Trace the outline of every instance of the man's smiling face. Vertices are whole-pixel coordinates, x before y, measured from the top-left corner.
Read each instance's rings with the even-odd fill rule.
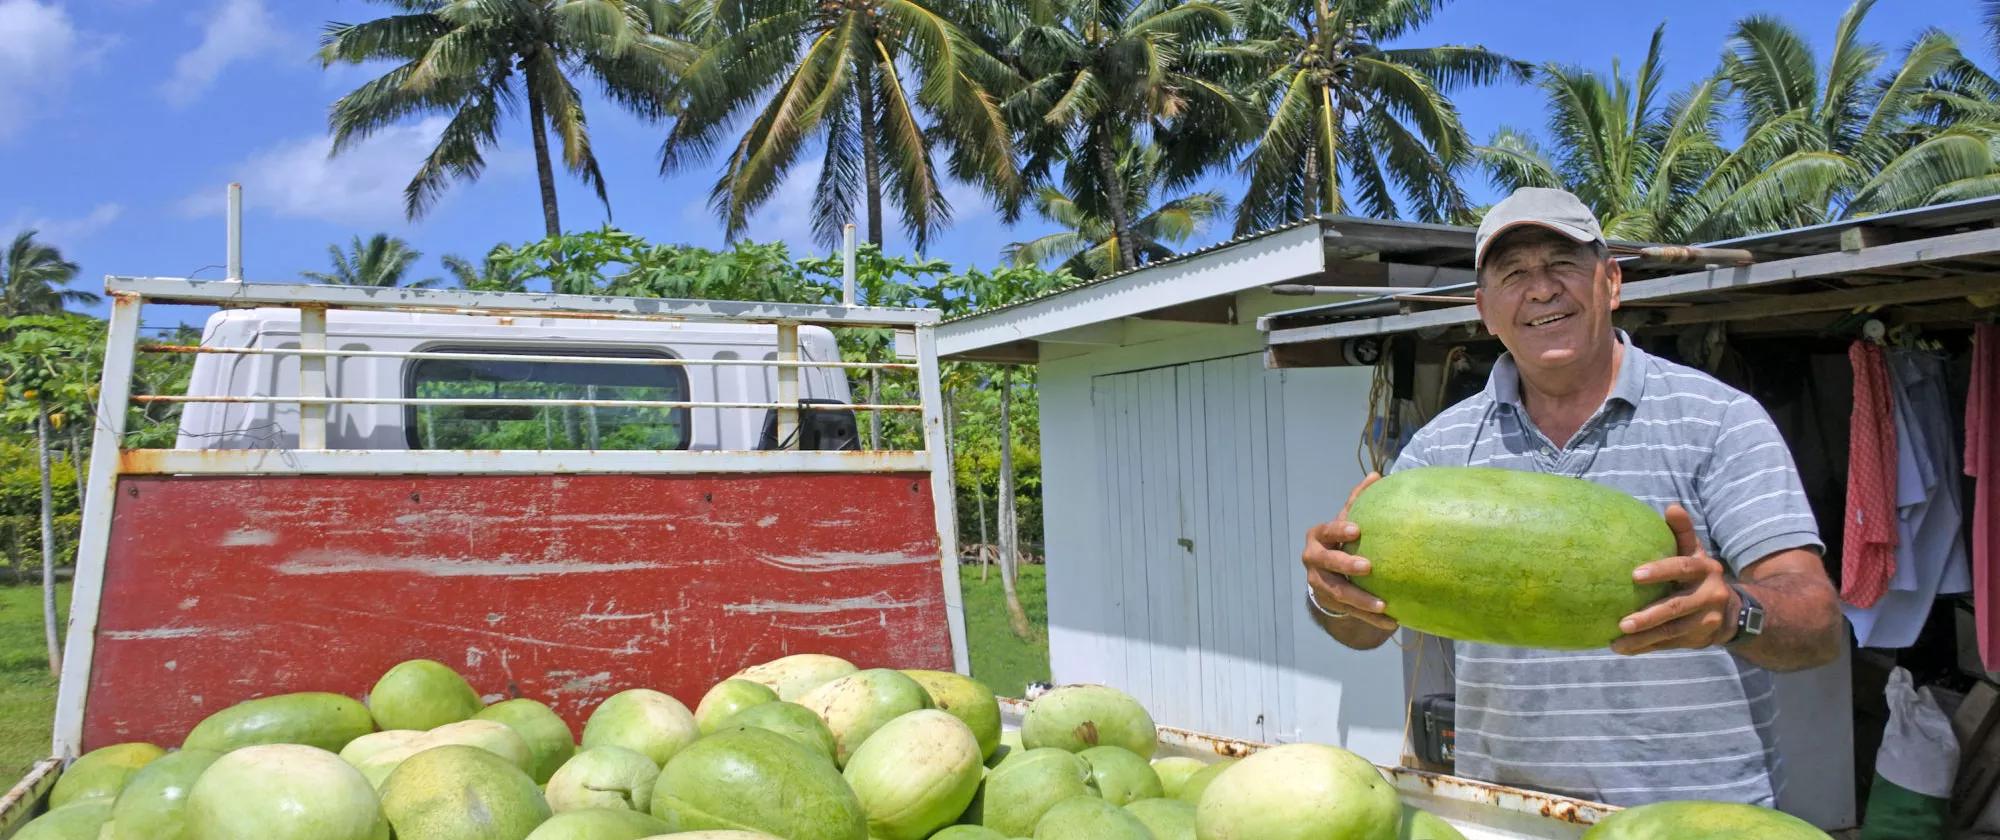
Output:
[[[1490,246],[1478,279],[1477,308],[1487,329],[1505,345],[1525,373],[1555,371],[1592,358],[1614,340],[1610,314],[1618,307],[1621,273],[1616,262],[1601,255],[1594,243],[1581,243],[1540,226],[1527,226],[1504,234]]]

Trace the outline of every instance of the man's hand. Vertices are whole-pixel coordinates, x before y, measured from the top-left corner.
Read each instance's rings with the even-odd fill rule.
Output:
[[[1678,555],[1646,564],[1634,570],[1632,579],[1640,584],[1669,583],[1678,584],[1674,593],[1621,620],[1620,629],[1625,635],[1613,642],[1610,649],[1619,654],[1632,655],[1674,648],[1702,649],[1728,641],[1734,632],[1738,598],[1728,585],[1723,564],[1709,555],[1701,546],[1687,511],[1676,503],[1665,512],[1665,518],[1676,539]]]
[[[1323,609],[1345,613],[1347,617],[1382,632],[1372,642],[1378,644],[1399,626],[1395,620],[1383,614],[1384,602],[1354,584],[1349,578],[1367,575],[1371,567],[1367,559],[1346,553],[1343,548],[1360,537],[1359,526],[1346,520],[1348,513],[1358,495],[1381,476],[1372,472],[1351,493],[1336,519],[1314,526],[1308,531],[1302,559],[1312,596]],[[1342,642],[1352,645],[1357,642],[1335,634]]]

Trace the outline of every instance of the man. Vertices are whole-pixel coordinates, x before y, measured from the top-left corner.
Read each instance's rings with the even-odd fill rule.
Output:
[[[1636,568],[1634,580],[1675,584],[1671,595],[1621,620],[1622,636],[1607,650],[1564,652],[1464,643],[1456,644],[1456,771],[1459,775],[1627,806],[1668,799],[1711,799],[1774,806],[1783,782],[1775,741],[1771,672],[1813,668],[1835,659],[1844,640],[1836,594],[1820,563],[1824,549],[1788,449],[1767,414],[1753,399],[1705,374],[1649,355],[1612,325],[1622,275],[1591,212],[1566,191],[1528,188],[1518,191],[1488,212],[1476,238],[1477,308],[1485,327],[1506,346],[1482,392],[1442,412],[1414,435],[1390,471],[1435,465],[1490,466],[1580,477],[1622,490],[1662,511],[1678,542],[1678,555]],[[1376,648],[1398,629],[1383,603],[1354,584],[1370,571],[1367,559],[1341,550],[1360,536],[1343,509],[1339,517],[1309,531],[1304,555],[1312,614],[1327,633],[1354,649]],[[1372,474],[1349,497],[1348,504],[1379,476]]]

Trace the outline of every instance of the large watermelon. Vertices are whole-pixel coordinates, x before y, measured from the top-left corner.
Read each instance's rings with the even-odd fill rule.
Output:
[[[1829,835],[1801,819],[1779,811],[1746,804],[1705,801],[1667,801],[1634,807],[1612,814],[1585,833],[1584,840],[1736,840],[1743,837],[1761,840],[1830,840]]]
[[[1377,481],[1359,495],[1348,514],[1362,534],[1350,551],[1369,560],[1373,568],[1354,582],[1383,600],[1386,614],[1413,629],[1458,640],[1547,649],[1588,649],[1604,647],[1620,636],[1619,620],[1666,595],[1667,584],[1636,585],[1630,575],[1637,566],[1675,554],[1676,543],[1662,516],[1646,504],[1616,489],[1570,477],[1485,467],[1427,467],[1400,472]]]

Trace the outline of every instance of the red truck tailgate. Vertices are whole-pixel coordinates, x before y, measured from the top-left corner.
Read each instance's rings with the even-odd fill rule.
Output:
[[[206,715],[242,700],[283,692],[321,690],[361,696],[380,673],[405,658],[435,658],[464,673],[481,693],[543,699],[577,729],[594,703],[624,687],[655,687],[694,707],[705,688],[743,666],[801,650],[837,654],[863,666],[953,668],[929,474],[758,474],[675,475],[371,476],[127,476],[119,482],[83,730],[84,750],[136,739],[170,746]]]

